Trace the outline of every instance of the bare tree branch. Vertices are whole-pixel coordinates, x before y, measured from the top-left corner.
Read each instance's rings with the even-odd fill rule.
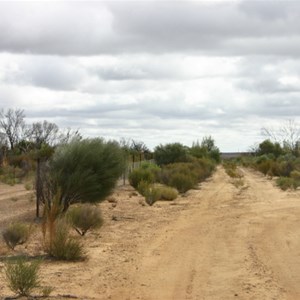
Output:
[[[13,150],[16,144],[21,141],[24,135],[25,131],[25,120],[24,122],[25,115],[23,110],[19,109],[8,109],[6,113],[3,109],[0,112],[0,128],[1,132],[5,134],[7,139],[9,143],[10,148]]]

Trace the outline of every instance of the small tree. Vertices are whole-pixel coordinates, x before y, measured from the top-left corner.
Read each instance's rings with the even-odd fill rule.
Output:
[[[63,206],[65,212],[72,203],[86,202],[93,203],[99,202],[105,199],[112,191],[118,179],[121,176],[125,166],[125,160],[124,153],[118,143],[110,141],[106,143],[103,139],[97,138],[93,139],[75,140],[68,144],[58,147],[50,161],[49,170],[49,186],[50,192],[48,196],[48,204],[51,205],[51,199],[55,195],[59,195],[59,205]]]
[[[266,137],[272,141],[282,144],[284,151],[288,153],[292,153],[293,155],[298,156],[300,155],[300,124],[295,121],[296,120],[291,119],[287,120],[284,124],[277,128],[269,128],[265,127],[261,129],[262,133],[262,135]]]
[[[268,139],[266,140],[265,140],[261,143],[259,145],[257,150],[257,154],[260,155],[268,154],[272,154],[276,157],[281,156],[279,155],[283,154],[283,150],[278,142],[273,143]]]
[[[25,129],[25,124],[24,120],[25,116],[24,111],[20,109],[8,109],[6,112],[3,110],[0,111],[0,129],[3,134],[5,134],[7,139],[9,143],[10,149],[13,150],[16,144],[22,140],[24,135]]]
[[[219,163],[221,159],[220,154],[219,148],[215,145],[215,143],[214,139],[210,136],[207,136],[202,139],[202,141],[200,145],[198,141],[193,143],[192,148],[191,146],[189,154],[197,158],[207,158],[212,159],[216,162]]]
[[[186,147],[180,143],[169,143],[171,144],[161,145],[157,146],[154,150],[154,158],[157,164],[161,166],[162,165],[164,165],[177,162],[184,162],[188,161],[188,154],[187,147]]]

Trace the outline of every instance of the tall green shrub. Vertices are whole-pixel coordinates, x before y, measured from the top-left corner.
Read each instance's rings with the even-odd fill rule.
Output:
[[[187,162],[189,159],[188,152],[188,148],[183,145],[180,143],[169,143],[171,144],[161,145],[157,146],[154,150],[154,158],[156,162],[159,166],[165,165],[177,162]]]
[[[60,194],[59,203],[63,205],[65,212],[71,203],[86,202],[93,203],[102,201],[111,193],[118,179],[125,169],[125,158],[124,153],[118,143],[111,141],[107,142],[99,138],[94,139],[76,140],[68,144],[57,148],[50,162],[50,183],[52,194]]]

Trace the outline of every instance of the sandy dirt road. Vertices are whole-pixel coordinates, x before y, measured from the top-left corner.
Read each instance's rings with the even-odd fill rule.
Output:
[[[142,197],[135,194],[129,186],[118,188],[114,196],[114,201],[105,201],[100,205],[106,222],[104,227],[87,235],[84,239],[88,257],[86,261],[74,263],[66,263],[51,261],[45,262],[41,274],[44,283],[55,288],[51,298],[62,299],[72,296],[82,299],[150,300],[219,299],[300,299],[300,191],[281,192],[272,182],[261,175],[250,170],[242,169],[244,185],[237,188],[226,174],[223,168],[219,167],[212,178],[201,184],[197,190],[190,191],[183,197],[179,197],[174,203],[158,202],[152,207],[143,204]],[[30,245],[20,251],[31,250],[35,255],[37,250],[42,253],[37,232]],[[11,295],[0,276],[0,295]]]
[[[179,215],[177,219],[167,225],[154,239],[149,242],[143,251],[138,270],[135,274],[133,286],[128,290],[115,295],[115,299],[159,299],[300,299],[300,241],[299,234],[300,216],[299,193],[284,193],[277,189],[272,183],[261,176],[243,169],[245,185],[237,189],[220,167],[212,179],[204,184],[200,190],[189,193],[190,207]]]

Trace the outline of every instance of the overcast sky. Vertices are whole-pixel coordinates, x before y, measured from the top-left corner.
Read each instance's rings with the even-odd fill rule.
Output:
[[[0,2],[0,109],[19,108],[24,109],[28,122],[47,120],[64,127],[79,129],[86,136],[98,136],[115,139],[128,138],[143,141],[151,148],[161,143],[180,142],[188,146],[208,135],[212,135],[221,151],[244,151],[263,138],[260,133],[260,128],[275,126],[289,119],[300,120],[300,1],[253,0],[241,1],[211,1],[170,1],[44,2]]]

